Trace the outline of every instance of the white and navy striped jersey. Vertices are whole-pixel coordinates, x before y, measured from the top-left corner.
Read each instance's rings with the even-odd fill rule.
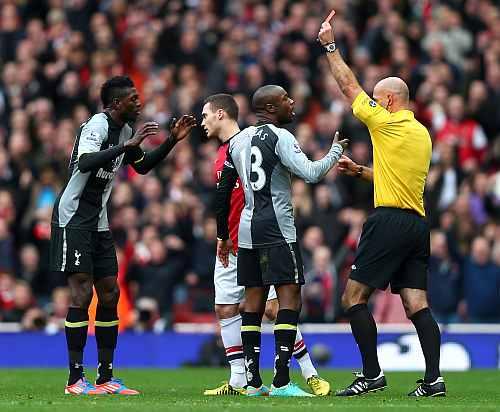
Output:
[[[248,127],[233,137],[229,142],[227,158],[217,190],[216,202],[218,229],[218,237],[227,239],[227,230],[228,198],[239,174],[245,194],[245,206],[241,216],[238,235],[239,247],[248,249],[263,248],[286,243],[296,242],[296,231],[291,196],[291,172],[311,183],[318,182],[335,165],[342,155],[343,147],[335,142],[325,157],[317,161],[310,161],[302,151],[296,139],[289,131],[271,124],[262,125]]]
[[[120,126],[114,121],[108,113],[104,112],[94,115],[86,122],[81,125],[74,144],[69,166],[69,180],[58,197],[55,203],[52,216],[52,225],[64,228],[70,228],[97,231],[105,231],[109,229],[106,205],[111,193],[114,176],[126,156],[124,152],[103,167],[83,173],[78,169],[78,159],[82,154],[102,151],[117,145],[131,138],[134,130],[127,124]]]

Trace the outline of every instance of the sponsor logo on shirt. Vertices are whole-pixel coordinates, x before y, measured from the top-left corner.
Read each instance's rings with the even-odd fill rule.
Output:
[[[107,180],[112,180],[114,176],[115,172],[116,171],[106,171],[102,168],[100,168],[96,175],[97,178],[99,178]]]
[[[92,131],[89,136],[89,140],[96,141],[96,142],[100,141],[100,136],[96,131]]]

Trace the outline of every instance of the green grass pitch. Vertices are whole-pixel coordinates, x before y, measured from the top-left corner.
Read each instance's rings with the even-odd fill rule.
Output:
[[[445,377],[448,388],[447,398],[421,399],[409,399],[406,395],[419,377],[418,373],[387,372],[389,386],[385,391],[356,398],[343,399],[332,396],[312,399],[289,398],[285,399],[232,397],[206,397],[202,395],[203,389],[216,386],[227,377],[227,369],[190,369],[186,368],[177,370],[155,369],[139,369],[119,370],[117,374],[129,385],[142,391],[142,395],[134,397],[115,396],[89,397],[62,395],[66,371],[61,369],[0,369],[0,411],[104,411],[108,412],[113,410],[121,412],[136,411],[146,412],[153,411],[269,411],[303,412],[330,411],[353,411],[368,412],[373,410],[408,411],[500,411],[500,371],[482,370],[459,373],[446,373]],[[349,371],[326,370],[321,374],[332,383],[333,390],[351,383],[352,377]],[[308,389],[300,375],[295,370],[292,378],[304,388]],[[271,371],[266,371],[263,376],[266,383],[271,381]],[[88,370],[89,379],[95,378],[95,370]]]

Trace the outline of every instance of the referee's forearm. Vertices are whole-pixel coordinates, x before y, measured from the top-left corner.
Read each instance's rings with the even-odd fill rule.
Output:
[[[353,72],[347,65],[343,59],[338,49],[334,53],[326,53],[327,58],[332,74],[336,81],[343,94],[351,100],[354,100],[361,88]]]
[[[373,182],[373,169],[369,168],[365,166],[361,166],[362,168],[362,172],[360,176],[359,177],[366,181]]]

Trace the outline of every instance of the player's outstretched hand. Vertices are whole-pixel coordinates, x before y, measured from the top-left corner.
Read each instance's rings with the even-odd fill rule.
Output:
[[[235,254],[232,243],[230,239],[224,240],[219,240],[218,238],[217,243],[217,255],[223,266],[223,267],[227,268],[229,264],[229,255],[230,251],[234,256]]]
[[[124,142],[125,147],[136,147],[140,145],[146,138],[157,134],[159,130],[159,125],[155,122],[146,122],[138,129],[132,138]]]
[[[350,176],[355,176],[357,172],[358,168],[358,166],[353,160],[348,157],[344,155],[343,154],[341,158],[337,164],[338,171],[342,173],[343,174]]]
[[[347,139],[339,140],[340,135],[338,131],[336,131],[332,144],[339,143],[343,148],[344,151],[347,147],[349,143],[349,139]]]
[[[196,120],[194,116],[190,115],[183,115],[180,119],[174,122],[171,128],[171,132],[173,137],[178,141],[183,139],[188,136],[191,131],[196,125]]]
[[[318,39],[322,45],[326,45],[330,43],[334,42],[334,36],[332,27],[330,23],[331,20],[335,14],[335,10],[332,10],[329,15],[322,24],[320,30],[318,34]]]

